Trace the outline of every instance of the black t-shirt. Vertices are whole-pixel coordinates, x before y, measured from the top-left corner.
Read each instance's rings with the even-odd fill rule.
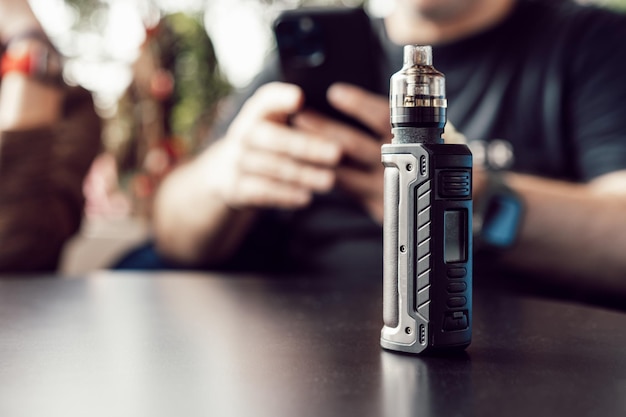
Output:
[[[583,183],[605,173],[626,169],[626,46],[626,17],[603,9],[564,2],[520,0],[511,14],[497,25],[458,42],[433,47],[434,66],[446,76],[449,121],[471,141],[482,144],[487,162],[513,171]],[[370,276],[379,279],[382,272],[382,228],[369,218],[362,208],[338,190],[328,195],[318,196],[309,208],[292,212],[267,210],[230,266],[256,269],[299,268],[341,274]],[[393,44],[387,37],[382,21],[376,20],[372,22],[381,43],[381,94],[388,95],[388,79],[402,65],[402,46]],[[223,131],[246,98],[263,83],[280,79],[277,60],[273,58],[250,86],[231,103],[231,110],[217,127]]]

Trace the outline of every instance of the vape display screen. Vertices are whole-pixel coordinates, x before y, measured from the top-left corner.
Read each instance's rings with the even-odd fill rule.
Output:
[[[463,210],[446,210],[444,213],[444,228],[445,232],[444,237],[444,263],[467,262],[467,248],[466,244],[467,240],[466,232],[467,228],[467,211]]]

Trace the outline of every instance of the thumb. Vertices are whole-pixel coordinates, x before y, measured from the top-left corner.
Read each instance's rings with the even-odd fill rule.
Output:
[[[248,118],[256,120],[269,118],[281,120],[281,121],[302,108],[304,101],[304,92],[296,85],[278,82],[273,82],[261,86],[245,104],[242,109],[241,114]]]

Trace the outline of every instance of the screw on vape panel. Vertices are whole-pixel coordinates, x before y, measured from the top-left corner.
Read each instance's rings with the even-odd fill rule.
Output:
[[[402,69],[390,78],[390,106],[393,138],[391,144],[382,145],[382,160],[384,167],[384,263],[383,317],[384,326],[381,332],[381,346],[386,349],[414,353],[464,349],[470,344],[472,315],[472,203],[471,195],[472,156],[467,145],[443,143],[442,135],[446,121],[445,77],[432,66],[432,47],[408,45],[404,47],[404,63]]]

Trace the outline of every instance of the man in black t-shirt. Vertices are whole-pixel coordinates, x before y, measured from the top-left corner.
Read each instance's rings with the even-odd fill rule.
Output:
[[[477,162],[504,171],[502,178],[524,203],[524,215],[515,247],[498,254],[498,264],[537,279],[544,285],[586,291],[607,291],[626,295],[626,122],[626,49],[621,44],[626,37],[626,16],[564,2],[521,0],[397,0],[395,10],[377,27],[384,54],[382,61],[385,80],[401,66],[402,44],[433,44],[435,67],[446,75],[449,121],[470,140]],[[316,270],[327,273],[380,279],[382,268],[382,214],[383,168],[380,162],[380,145],[391,140],[387,92],[370,93],[345,84],[332,85],[327,94],[336,109],[358,118],[374,132],[373,137],[302,108],[304,98],[300,89],[292,85],[269,82],[279,80],[276,64],[267,67],[234,107],[232,123],[227,122],[222,139],[170,176],[158,194],[155,216],[157,243],[162,253],[182,264],[194,266]],[[473,194],[477,206],[490,184],[485,168],[474,171]]]

